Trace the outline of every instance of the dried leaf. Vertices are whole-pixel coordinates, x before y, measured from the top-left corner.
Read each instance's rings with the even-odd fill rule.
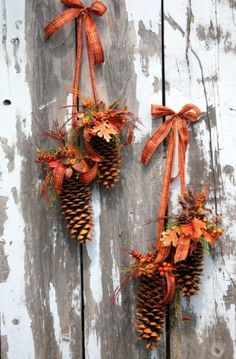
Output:
[[[195,218],[192,220],[193,232],[193,239],[197,239],[201,237],[202,233],[202,229],[206,229],[206,225],[205,222],[202,221],[197,218]]]
[[[177,246],[179,237],[178,236],[179,232],[180,234],[180,229],[181,228],[178,227],[174,228],[167,230],[164,234],[163,238],[161,238],[162,243],[164,246],[168,246],[173,245],[175,247]]]
[[[107,121],[103,121],[105,122],[102,122],[98,125],[96,126],[92,129],[94,133],[98,135],[99,137],[103,138],[108,142],[110,142],[112,135],[117,135],[118,133],[118,132],[113,125],[112,125]]]
[[[187,237],[193,236],[194,228],[193,230],[192,222],[191,222],[187,224],[183,224],[181,227],[182,234]]]
[[[208,241],[210,243],[211,247],[214,247],[215,243],[218,238],[217,236],[212,236],[207,230],[203,229],[202,234],[206,241]]]

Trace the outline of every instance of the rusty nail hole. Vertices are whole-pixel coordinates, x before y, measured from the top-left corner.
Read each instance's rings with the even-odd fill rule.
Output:
[[[11,105],[11,101],[9,99],[5,99],[3,102],[4,105],[7,106]]]

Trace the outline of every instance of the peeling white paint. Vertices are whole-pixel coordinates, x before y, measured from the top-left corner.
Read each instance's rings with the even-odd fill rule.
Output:
[[[232,284],[230,278],[235,279],[235,255],[229,253],[227,249],[226,236],[230,232],[230,242],[235,240],[236,221],[235,216],[235,200],[236,196],[235,181],[235,175],[236,161],[235,157],[236,129],[236,112],[229,109],[236,107],[232,104],[236,101],[234,92],[236,75],[235,66],[235,55],[224,49],[225,39],[220,38],[228,31],[233,45],[236,41],[235,25],[227,2],[214,2],[210,1],[191,2],[184,0],[177,2],[165,0],[165,11],[180,25],[183,30],[187,31],[187,20],[186,11],[183,17],[183,10],[192,5],[191,9],[193,16],[190,28],[188,50],[186,47],[187,35],[183,36],[178,30],[174,29],[166,22],[165,42],[166,78],[170,84],[170,91],[167,95],[167,105],[176,110],[186,103],[193,103],[199,106],[202,111],[206,111],[206,107],[214,106],[216,113],[216,128],[212,128],[212,145],[214,157],[216,153],[222,169],[226,166],[230,166],[233,170],[231,176],[231,182],[226,174],[217,172],[215,176],[222,175],[217,180],[220,185],[218,189],[220,193],[224,195],[224,201],[219,203],[218,211],[222,214],[226,235],[222,237],[224,262],[219,253],[217,259],[205,258],[205,268],[200,293],[191,299],[191,309],[197,316],[196,333],[200,345],[205,339],[205,333],[220,320],[224,320],[234,343],[235,336],[235,304],[225,306],[225,298],[228,288]],[[209,146],[210,140],[207,123],[203,121],[193,125],[198,129],[194,133],[199,147],[207,164],[207,168],[203,168],[204,173],[200,173],[195,182],[203,181],[211,171]],[[206,41],[201,40],[198,33],[200,26],[208,31],[211,22],[211,32]],[[211,35],[216,31],[220,23],[219,39],[211,39]],[[217,73],[216,81],[206,80]],[[196,161],[201,161],[201,155],[199,152],[196,156]],[[189,176],[190,169],[188,169],[187,182],[191,184]],[[203,84],[202,77],[206,78]],[[177,193],[176,186],[173,192]]]
[[[24,266],[25,246],[24,242],[25,236],[25,225],[20,205],[16,204],[11,189],[16,187],[16,192],[20,194],[21,178],[21,164],[24,159],[19,154],[16,149],[14,152],[14,169],[9,173],[6,159],[4,154],[0,149],[0,162],[1,170],[0,195],[8,196],[7,209],[7,218],[4,231],[5,251],[10,269],[10,273],[6,282],[0,284],[1,312],[4,313],[4,320],[1,325],[1,334],[7,336],[8,346],[8,358],[34,358],[34,349],[30,317],[26,306]],[[1,1],[0,8],[0,36],[2,40],[0,44],[0,76],[1,80],[0,91],[0,135],[8,140],[8,146],[14,148],[17,142],[17,135],[16,128],[17,120],[21,121],[22,130],[26,137],[31,135],[31,111],[32,113],[30,94],[28,86],[26,82],[26,64],[25,23],[25,2]],[[17,54],[17,61],[20,67],[15,68],[14,51],[14,44],[18,43]],[[3,104],[4,100],[8,100],[12,103],[7,106]]]
[[[47,103],[40,106],[39,105],[39,110],[42,110],[54,103],[56,103],[56,98],[54,98],[54,99]]]
[[[58,310],[58,306],[55,288],[54,287],[52,283],[50,281],[49,295],[49,299],[50,311],[52,315],[53,319],[53,325],[55,337],[56,341],[62,357],[64,359],[69,359],[71,356],[70,346],[71,338],[70,333],[63,334],[61,328],[60,323],[60,319]],[[77,305],[78,298],[76,301],[75,296],[72,300],[72,305],[73,309],[75,309],[74,305]]]
[[[92,241],[86,245],[88,255],[91,261],[90,268],[90,286],[91,292],[93,296],[94,301],[98,304],[102,301],[103,297],[102,282],[102,276],[101,272],[102,270],[101,266],[100,251],[100,217],[101,213],[100,196],[98,188],[96,187],[93,192],[93,201],[92,199],[94,214],[94,237]]]
[[[110,247],[112,262],[112,276],[113,290],[111,294],[111,296],[120,285],[120,270],[116,263],[117,263],[116,260],[114,249],[114,245],[113,241],[110,241]],[[117,305],[121,305],[122,299],[122,291],[119,291],[119,293],[116,299],[116,303]]]
[[[76,314],[76,315],[80,316],[81,314],[81,299],[80,299],[82,294],[79,286],[75,288],[72,293],[72,305],[73,309]],[[80,271],[80,268],[79,269]]]
[[[133,23],[135,28],[137,42],[135,45],[134,65],[137,78],[137,91],[136,96],[139,103],[139,111],[138,115],[143,125],[138,127],[140,128],[135,130],[135,143],[139,143],[147,135],[151,133],[153,123],[151,117],[151,104],[156,103],[162,104],[162,92],[154,93],[153,86],[154,78],[157,77],[161,82],[162,74],[161,60],[160,58],[161,54],[152,56],[148,58],[149,64],[148,69],[148,73],[145,71],[142,65],[142,59],[138,49],[140,40],[140,36],[138,35],[139,23],[142,19],[146,29],[150,29],[157,34],[159,33],[160,19],[160,2],[157,6],[157,0],[146,0],[139,3],[135,0],[126,0],[126,7],[128,14],[129,21]],[[158,9],[155,11],[150,11],[151,7],[153,9]]]
[[[90,359],[94,359],[94,358],[98,359],[102,358],[101,353],[101,346],[100,339],[97,335],[96,328],[95,329],[96,324],[96,320],[94,318],[91,323],[91,325],[89,335],[87,340],[86,347],[87,358]]]
[[[52,283],[50,282],[49,294],[49,298],[50,310],[53,318],[54,328],[55,337],[58,345],[60,348],[60,333],[61,335],[60,321],[59,317],[57,301],[56,296],[56,292],[54,287]]]

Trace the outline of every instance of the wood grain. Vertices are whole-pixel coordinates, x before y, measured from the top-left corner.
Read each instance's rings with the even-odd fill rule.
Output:
[[[180,329],[174,328],[171,333],[171,354],[173,358],[234,358],[235,320],[235,307],[232,299],[235,295],[235,289],[232,282],[235,278],[235,236],[232,231],[235,226],[235,194],[234,179],[235,157],[232,151],[235,146],[235,114],[231,109],[236,98],[234,93],[231,89],[235,87],[234,47],[235,41],[235,24],[234,20],[235,12],[227,1],[202,1],[198,2],[188,1],[181,1],[175,4],[167,0],[164,5],[165,19],[165,73],[166,79],[170,84],[170,89],[166,94],[167,104],[177,110],[183,105],[188,102],[194,103],[202,109],[203,113],[201,120],[192,127],[191,140],[188,159],[188,184],[198,191],[210,179],[212,186],[209,204],[214,213],[222,214],[225,233],[221,243],[216,246],[210,257],[205,256],[205,269],[199,294],[189,302],[183,302],[183,310],[193,319]],[[178,191],[177,186],[173,190],[174,194]],[[174,196],[172,202],[174,206],[176,202]]]
[[[130,283],[123,289],[116,305],[111,305],[111,298],[114,291],[120,283],[122,269],[126,268],[130,260],[128,254],[124,253],[120,248],[132,249],[130,248],[150,249],[155,242],[155,225],[154,221],[150,226],[143,226],[146,219],[155,219],[159,203],[160,187],[160,179],[158,175],[162,170],[162,150],[148,168],[143,168],[140,164],[141,151],[152,127],[150,112],[150,97],[155,97],[156,101],[161,101],[161,90],[154,96],[154,89],[152,84],[155,76],[161,80],[161,57],[160,28],[154,25],[154,31],[150,27],[150,18],[148,22],[142,22],[140,14],[132,13],[131,4],[137,12],[136,2],[129,1],[126,6],[125,1],[107,1],[108,9],[107,14],[98,23],[106,55],[105,65],[97,71],[100,98],[110,103],[114,98],[121,97],[122,103],[127,103],[130,110],[140,116],[143,124],[137,132],[136,143],[130,147],[123,150],[122,163],[122,179],[115,189],[111,191],[95,188],[94,197],[96,223],[94,241],[84,249],[84,262],[85,334],[85,358],[113,358],[163,358],[165,354],[165,337],[159,348],[151,353],[145,351],[142,343],[137,343],[134,331],[135,286]],[[83,92],[90,93],[89,76],[83,76],[81,88]],[[160,19],[160,3],[155,5],[156,10],[155,19]],[[150,38],[150,33],[156,42],[156,46],[153,50]],[[130,22],[129,17],[136,19]],[[83,66],[87,66],[84,58]],[[126,13],[129,6],[130,13]]]
[[[190,0],[164,1],[164,13],[161,14],[161,0],[106,0],[108,11],[103,17],[96,20],[105,50],[106,63],[96,68],[96,74],[100,98],[108,103],[120,96],[122,104],[127,103],[130,110],[139,116],[143,123],[135,132],[136,138],[132,146],[123,150],[122,163],[122,179],[114,190],[108,191],[95,185],[93,194],[95,233],[93,241],[82,248],[70,239],[57,207],[49,209],[39,197],[40,186],[44,177],[42,169],[34,163],[36,147],[47,146],[48,140],[40,136],[41,132],[50,128],[55,118],[62,122],[68,115],[66,110],[58,107],[70,104],[69,88],[72,82],[75,51],[75,31],[73,23],[69,24],[46,43],[43,37],[43,27],[63,9],[58,0],[28,0],[17,2],[2,0],[0,4],[1,21],[0,68],[0,296],[0,316],[1,358],[123,359],[128,358],[176,359],[215,358],[230,359],[235,357],[235,232],[236,228],[235,203],[236,196],[235,183],[235,128],[236,100],[234,92],[236,74],[235,65],[236,40],[235,29],[235,2],[227,0],[209,0],[194,2]],[[158,211],[164,162],[164,149],[160,149],[147,167],[140,166],[140,155],[145,142],[159,122],[151,123],[150,103],[162,103],[164,79],[166,104],[175,110],[192,101],[204,111],[200,121],[191,127],[191,140],[188,158],[188,183],[195,189],[200,189],[210,178],[212,185],[209,205],[217,214],[222,214],[225,233],[221,242],[206,260],[200,293],[189,302],[182,301],[183,310],[193,319],[180,327],[171,328],[167,342],[165,336],[157,349],[151,352],[144,351],[142,343],[136,341],[134,329],[134,316],[136,285],[132,282],[121,292],[115,305],[111,305],[111,296],[123,276],[122,269],[127,267],[130,259],[120,248],[150,250],[155,242],[156,225],[155,220]],[[84,51],[81,89],[84,96],[90,96],[91,92],[86,53]],[[179,184],[177,180],[172,187],[170,206],[175,211]],[[164,19],[164,44],[162,44],[162,14]],[[164,54],[165,68],[161,67]],[[149,225],[144,225],[146,220],[151,220]]]

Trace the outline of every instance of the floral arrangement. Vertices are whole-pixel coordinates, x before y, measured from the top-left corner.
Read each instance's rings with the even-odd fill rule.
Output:
[[[56,196],[60,196],[62,211],[64,214],[71,237],[83,243],[91,239],[93,223],[92,215],[91,200],[92,193],[90,184],[95,180],[101,183],[105,188],[109,189],[113,188],[119,179],[122,148],[132,142],[136,119],[134,115],[128,111],[126,106],[120,109],[117,108],[119,100],[114,101],[110,106],[106,107],[104,103],[100,101],[97,105],[90,99],[84,99],[82,106],[83,111],[76,112],[74,124],[67,132],[64,125],[60,127],[57,121],[54,124],[54,128],[50,131],[45,132],[42,134],[58,142],[56,147],[39,149],[37,155],[36,162],[44,164],[46,171],[46,176],[41,190],[41,194],[48,203],[52,203]],[[127,139],[124,145],[121,142],[122,133],[127,129]],[[84,150],[80,149],[82,144]]]
[[[104,60],[104,51],[94,19],[95,16],[103,16],[107,10],[106,5],[99,1],[94,1],[88,8],[79,0],[74,1],[62,0],[60,1],[68,7],[52,20],[44,29],[45,37],[47,39],[69,22],[76,20],[77,41],[72,96],[72,105],[71,128],[66,131],[64,125],[60,127],[56,121],[52,130],[43,134],[57,141],[57,147],[38,150],[36,162],[44,164],[46,169],[46,176],[42,187],[41,194],[49,203],[56,195],[60,197],[61,210],[65,217],[71,237],[77,240],[82,244],[91,239],[93,225],[91,201],[92,192],[91,185],[95,180],[99,182],[107,189],[112,189],[120,177],[121,151],[125,145],[131,144],[136,120],[133,114],[128,111],[127,106],[119,108],[119,100],[116,100],[108,107],[99,99],[96,86],[95,64],[102,64]],[[93,100],[84,98],[80,93],[79,89],[82,58],[84,33],[86,33],[85,39],[87,44],[86,48],[89,62],[89,70],[93,95]],[[125,144],[121,144],[122,131],[127,129],[127,139]],[[82,101],[82,105],[77,105]]]
[[[133,249],[128,253],[134,258],[125,270],[126,274],[120,286],[116,290],[113,296],[114,303],[120,290],[132,277],[138,281],[138,290],[136,299],[135,328],[139,339],[145,342],[145,349],[152,349],[161,340],[161,336],[164,331],[163,326],[165,322],[166,312],[166,305],[170,303],[172,315],[172,322],[178,322],[191,319],[182,315],[179,293],[188,298],[197,293],[200,288],[200,280],[203,269],[204,253],[210,254],[209,247],[214,247],[216,242],[223,233],[223,229],[220,225],[220,220],[219,216],[213,216],[210,209],[206,208],[207,192],[205,189],[199,193],[194,194],[192,190],[187,190],[179,196],[179,204],[181,208],[177,215],[169,219],[166,225],[166,229],[161,232],[161,243],[159,248],[145,254]],[[159,255],[162,251],[162,247],[168,248],[168,253],[165,260],[159,261]]]

